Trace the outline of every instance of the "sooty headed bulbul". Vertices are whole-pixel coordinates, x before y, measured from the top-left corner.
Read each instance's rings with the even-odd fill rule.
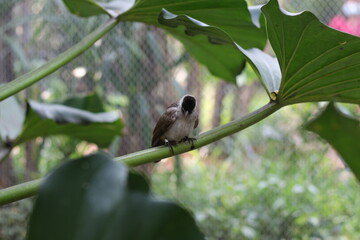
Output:
[[[176,103],[171,104],[160,118],[157,123],[155,127],[153,132],[152,143],[152,147],[158,146],[162,145],[167,144],[171,151],[173,152],[172,146],[180,142],[184,141],[192,143],[192,150],[194,147],[193,141],[194,143],[195,138],[189,138],[194,128],[198,127],[198,114],[196,110],[196,98],[190,95],[185,95]]]

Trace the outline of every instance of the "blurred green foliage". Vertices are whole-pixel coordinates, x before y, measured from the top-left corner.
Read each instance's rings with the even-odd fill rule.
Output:
[[[32,203],[32,199],[26,199],[21,201],[15,202],[11,204],[0,207],[0,239],[5,240],[21,240],[25,239],[26,232],[28,216],[31,210],[33,205]]]

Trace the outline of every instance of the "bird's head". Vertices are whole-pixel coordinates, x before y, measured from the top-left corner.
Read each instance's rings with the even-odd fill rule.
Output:
[[[195,97],[194,97],[190,95],[184,95],[180,101],[181,110],[185,117],[192,113],[194,110],[196,106],[196,101]]]

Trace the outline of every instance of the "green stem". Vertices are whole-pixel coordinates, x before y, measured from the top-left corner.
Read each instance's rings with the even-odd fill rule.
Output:
[[[102,25],[84,38],[78,43],[66,51],[49,61],[44,65],[21,76],[4,85],[0,85],[0,101],[1,101],[24,89],[40,80],[46,76],[52,73],[81,54],[86,50],[91,47],[94,43],[102,37],[114,27],[116,26],[120,19],[110,19],[109,21]]]
[[[38,190],[41,183],[42,183],[43,179],[37,179],[32,181],[31,181],[20,184],[1,190],[0,191],[0,206],[9,203],[17,201],[25,198],[30,197],[36,194]]]
[[[194,144],[196,149],[214,142],[220,139],[240,131],[256,123],[270,115],[281,108],[281,105],[274,102],[271,102],[261,108],[239,119],[213,129],[198,136]],[[131,167],[153,162],[173,155],[168,147],[162,146],[141,151],[115,158],[116,161],[122,162]],[[0,205],[6,204],[15,201],[32,196],[36,194],[43,179],[36,180],[14,186],[0,191]],[[174,147],[174,151],[175,155],[182,153],[187,152],[192,150],[190,145],[186,143],[181,143]]]

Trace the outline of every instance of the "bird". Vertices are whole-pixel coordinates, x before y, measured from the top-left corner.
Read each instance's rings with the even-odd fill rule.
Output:
[[[197,102],[194,96],[186,94],[177,102],[171,104],[159,119],[153,131],[152,142],[152,147],[160,146],[166,144],[174,155],[173,146],[181,142],[187,142],[192,144],[190,149],[194,149],[194,141],[197,139],[190,136],[193,130],[197,127],[199,122],[197,108],[196,110]]]

